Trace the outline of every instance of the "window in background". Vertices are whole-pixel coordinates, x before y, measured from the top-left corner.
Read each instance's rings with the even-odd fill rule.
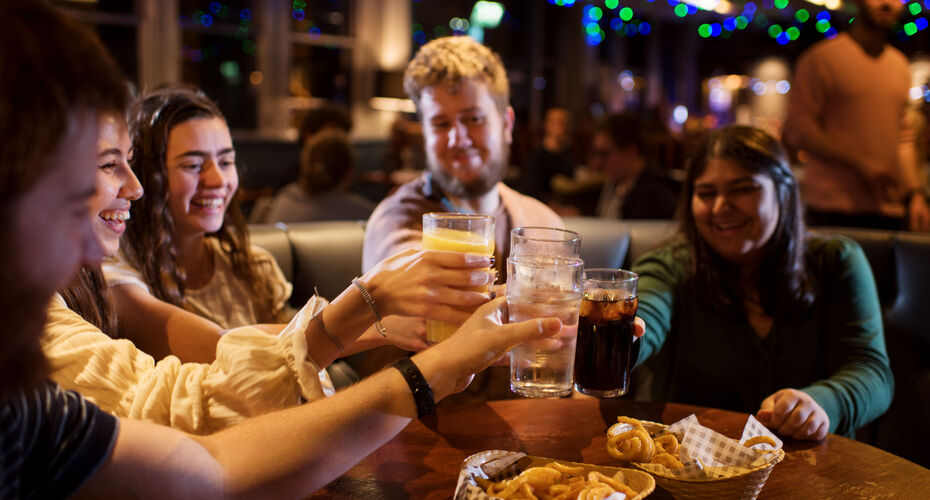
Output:
[[[351,105],[351,92],[352,58],[355,41],[353,37],[351,19],[352,12],[350,0],[308,1],[295,0],[292,4],[291,13],[290,55],[287,84],[288,92],[289,127],[297,128],[307,110],[329,103],[348,109]]]
[[[63,10],[76,19],[92,28],[98,35],[104,44],[108,48],[127,79],[133,82],[138,82],[138,47],[137,38],[139,19],[136,10],[136,2],[123,0],[50,0],[50,4]]]
[[[256,18],[259,14],[256,10],[256,2],[249,0],[227,0],[223,2],[199,0],[180,0],[179,7],[181,34],[181,77],[184,82],[191,83],[203,89],[217,102],[232,129],[253,129],[258,126],[257,111],[258,99],[255,87],[250,81],[250,76],[256,69]]]

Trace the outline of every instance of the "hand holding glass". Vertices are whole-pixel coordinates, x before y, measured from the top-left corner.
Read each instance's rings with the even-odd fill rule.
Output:
[[[423,215],[422,249],[427,250],[439,250],[478,254],[488,256],[493,256],[495,243],[494,216],[477,214],[439,213],[434,212]],[[459,325],[439,321],[427,320],[426,340],[431,343],[437,343],[449,337],[455,332]],[[487,285],[475,290],[487,293],[489,286]]]
[[[580,313],[574,374],[575,388],[582,393],[602,398],[616,397],[625,394],[629,388],[632,346],[638,302],[638,274],[629,271],[617,269],[589,269],[584,271],[584,291]]]

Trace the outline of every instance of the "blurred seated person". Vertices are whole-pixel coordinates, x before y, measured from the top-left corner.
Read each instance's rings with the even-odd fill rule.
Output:
[[[669,219],[673,217],[678,203],[679,190],[677,184],[654,166],[647,156],[646,142],[643,136],[644,122],[632,113],[607,115],[596,125],[591,154],[591,168],[603,172],[606,179],[596,209],[596,216],[615,219]]]
[[[639,314],[649,326],[649,335],[641,339],[638,361],[653,373],[649,398],[755,413],[759,420],[781,435],[797,439],[822,440],[828,432],[850,436],[886,411],[892,398],[894,382],[885,345],[881,309],[871,269],[862,249],[848,238],[810,235],[806,232],[798,185],[781,144],[765,132],[751,127],[729,126],[712,133],[689,164],[680,213],[680,235],[666,246],[642,256],[632,269],[639,274]]]
[[[567,109],[555,107],[547,110],[543,125],[543,136],[541,146],[532,152],[525,169],[519,191],[524,194],[548,202],[552,198],[553,194],[550,182],[557,174],[570,178],[574,177],[574,164],[571,156],[572,120],[570,113]]]
[[[267,211],[259,222],[295,222],[333,220],[367,220],[375,206],[373,202],[348,190],[353,180],[354,166],[354,156],[351,145],[343,132],[336,130],[325,130],[313,136],[305,146],[301,154],[299,176],[297,181],[287,185],[274,196]]]

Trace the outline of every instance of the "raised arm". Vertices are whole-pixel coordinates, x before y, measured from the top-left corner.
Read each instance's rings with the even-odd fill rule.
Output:
[[[416,406],[407,383],[397,370],[388,369],[337,395],[300,407],[260,417],[212,436],[192,438],[172,430],[143,423],[124,420],[112,455],[78,496],[203,497],[297,497],[321,488],[397,434],[416,414]],[[557,319],[535,320],[501,326],[501,320],[506,314],[506,301],[500,298],[481,308],[449,339],[411,358],[430,384],[437,400],[464,389],[473,373],[485,368],[515,345],[527,340],[550,336],[562,328]]]

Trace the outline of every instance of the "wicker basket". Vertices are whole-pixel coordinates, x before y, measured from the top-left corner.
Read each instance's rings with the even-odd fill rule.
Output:
[[[743,499],[754,500],[762,489],[772,470],[776,464],[783,460],[785,453],[782,449],[771,451],[759,451],[759,453],[770,453],[774,455],[772,461],[737,475],[720,478],[696,479],[686,479],[663,475],[643,467],[638,463],[632,462],[631,466],[650,474],[655,478],[657,486],[664,489],[677,499],[711,500],[726,499]],[[642,421],[644,427],[653,437],[666,429],[668,425],[646,421]]]

